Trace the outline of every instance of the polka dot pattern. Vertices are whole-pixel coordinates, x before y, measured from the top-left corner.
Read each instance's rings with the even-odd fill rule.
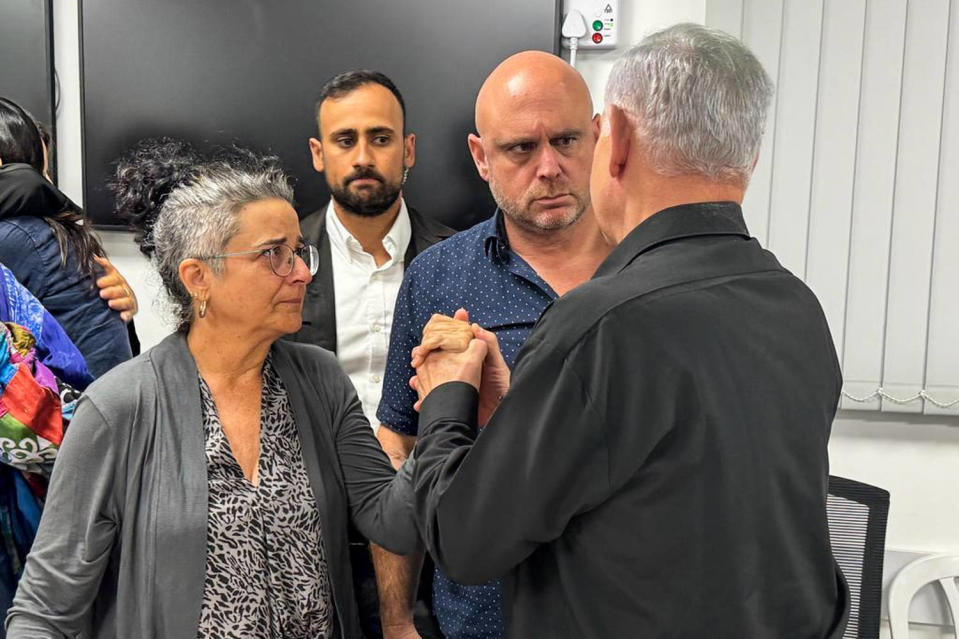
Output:
[[[417,435],[417,413],[412,409],[417,397],[407,383],[415,371],[409,366],[411,350],[419,343],[423,328],[433,313],[452,315],[460,306],[470,312],[470,320],[496,333],[505,360],[511,368],[519,351],[539,317],[556,296],[555,292],[521,257],[510,251],[500,213],[429,248],[414,259],[408,267],[396,301],[381,401],[377,413],[379,421],[397,432]],[[505,637],[502,584],[497,580],[475,587],[453,583],[437,568],[434,581],[434,611],[447,639],[499,639]]]

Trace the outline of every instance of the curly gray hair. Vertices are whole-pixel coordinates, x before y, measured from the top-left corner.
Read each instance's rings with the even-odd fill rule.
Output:
[[[273,158],[264,158],[249,154],[228,159],[215,160],[196,167],[187,181],[172,190],[162,204],[153,229],[153,241],[155,245],[153,260],[172,306],[181,330],[189,327],[193,317],[193,300],[179,276],[179,265],[183,260],[193,257],[213,255],[223,252],[227,244],[238,231],[237,214],[245,205],[268,199],[282,199],[292,204],[293,192],[286,177]],[[222,260],[213,260],[210,267],[218,274],[222,269]]]

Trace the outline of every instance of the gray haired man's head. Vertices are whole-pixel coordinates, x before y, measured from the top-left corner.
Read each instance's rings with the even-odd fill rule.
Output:
[[[664,175],[698,174],[719,182],[747,184],[759,150],[768,108],[773,92],[773,83],[756,58],[742,42],[724,32],[695,24],[678,24],[647,36],[618,61],[610,75],[605,97],[607,105],[615,105],[624,111],[636,127],[651,168]]]

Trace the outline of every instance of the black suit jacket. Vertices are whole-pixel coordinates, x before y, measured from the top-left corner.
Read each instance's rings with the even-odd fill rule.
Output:
[[[326,206],[301,219],[300,226],[304,239],[317,247],[319,255],[319,269],[307,289],[303,312],[303,324],[299,331],[286,338],[290,340],[318,345],[335,353],[337,332],[336,328],[335,295],[330,242],[326,227]],[[355,529],[350,529],[350,550],[354,584],[361,625],[365,636],[372,638],[381,637],[378,597],[373,567],[366,541]],[[407,205],[411,226],[411,239],[404,257],[404,264],[408,265],[415,256],[430,246],[452,235],[456,231],[421,214]],[[417,628],[424,639],[442,636],[430,614],[415,618]],[[419,598],[426,602],[431,602],[432,566],[427,558],[421,578]]]
[[[330,242],[326,227],[326,206],[303,218],[300,223],[301,231],[305,239],[317,247],[319,254],[319,269],[307,289],[303,312],[303,323],[300,331],[288,337],[293,341],[315,344],[336,353],[336,343],[335,287],[333,277]],[[411,226],[412,236],[405,255],[405,262],[407,266],[415,256],[430,246],[454,234],[455,230],[421,214],[407,205]]]

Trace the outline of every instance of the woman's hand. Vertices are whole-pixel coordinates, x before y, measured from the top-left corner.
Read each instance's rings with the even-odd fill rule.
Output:
[[[510,382],[510,371],[501,353],[496,335],[476,324],[468,325],[468,312],[461,308],[451,318],[437,314],[433,316],[424,328],[422,343],[413,350],[411,365],[417,369],[417,375],[410,379],[410,386],[418,392],[419,399],[414,407],[418,411],[423,398],[441,381],[453,381],[459,373],[466,371],[463,367],[469,360],[465,357],[453,355],[465,352],[474,341],[483,342],[486,347],[481,369],[481,376],[478,384],[473,384],[479,391],[478,425],[484,426],[508,390]],[[440,373],[433,367],[426,369],[424,365],[433,357],[444,360],[438,365],[445,367],[446,373]],[[420,381],[421,370],[428,370],[429,380],[425,377]],[[472,383],[471,379],[460,379],[468,382]]]
[[[119,312],[124,322],[129,323],[138,311],[138,301],[127,281],[111,262],[105,257],[94,256],[94,260],[103,268],[105,274],[96,280],[96,284],[100,291],[100,298],[107,300],[108,306],[113,310]]]

